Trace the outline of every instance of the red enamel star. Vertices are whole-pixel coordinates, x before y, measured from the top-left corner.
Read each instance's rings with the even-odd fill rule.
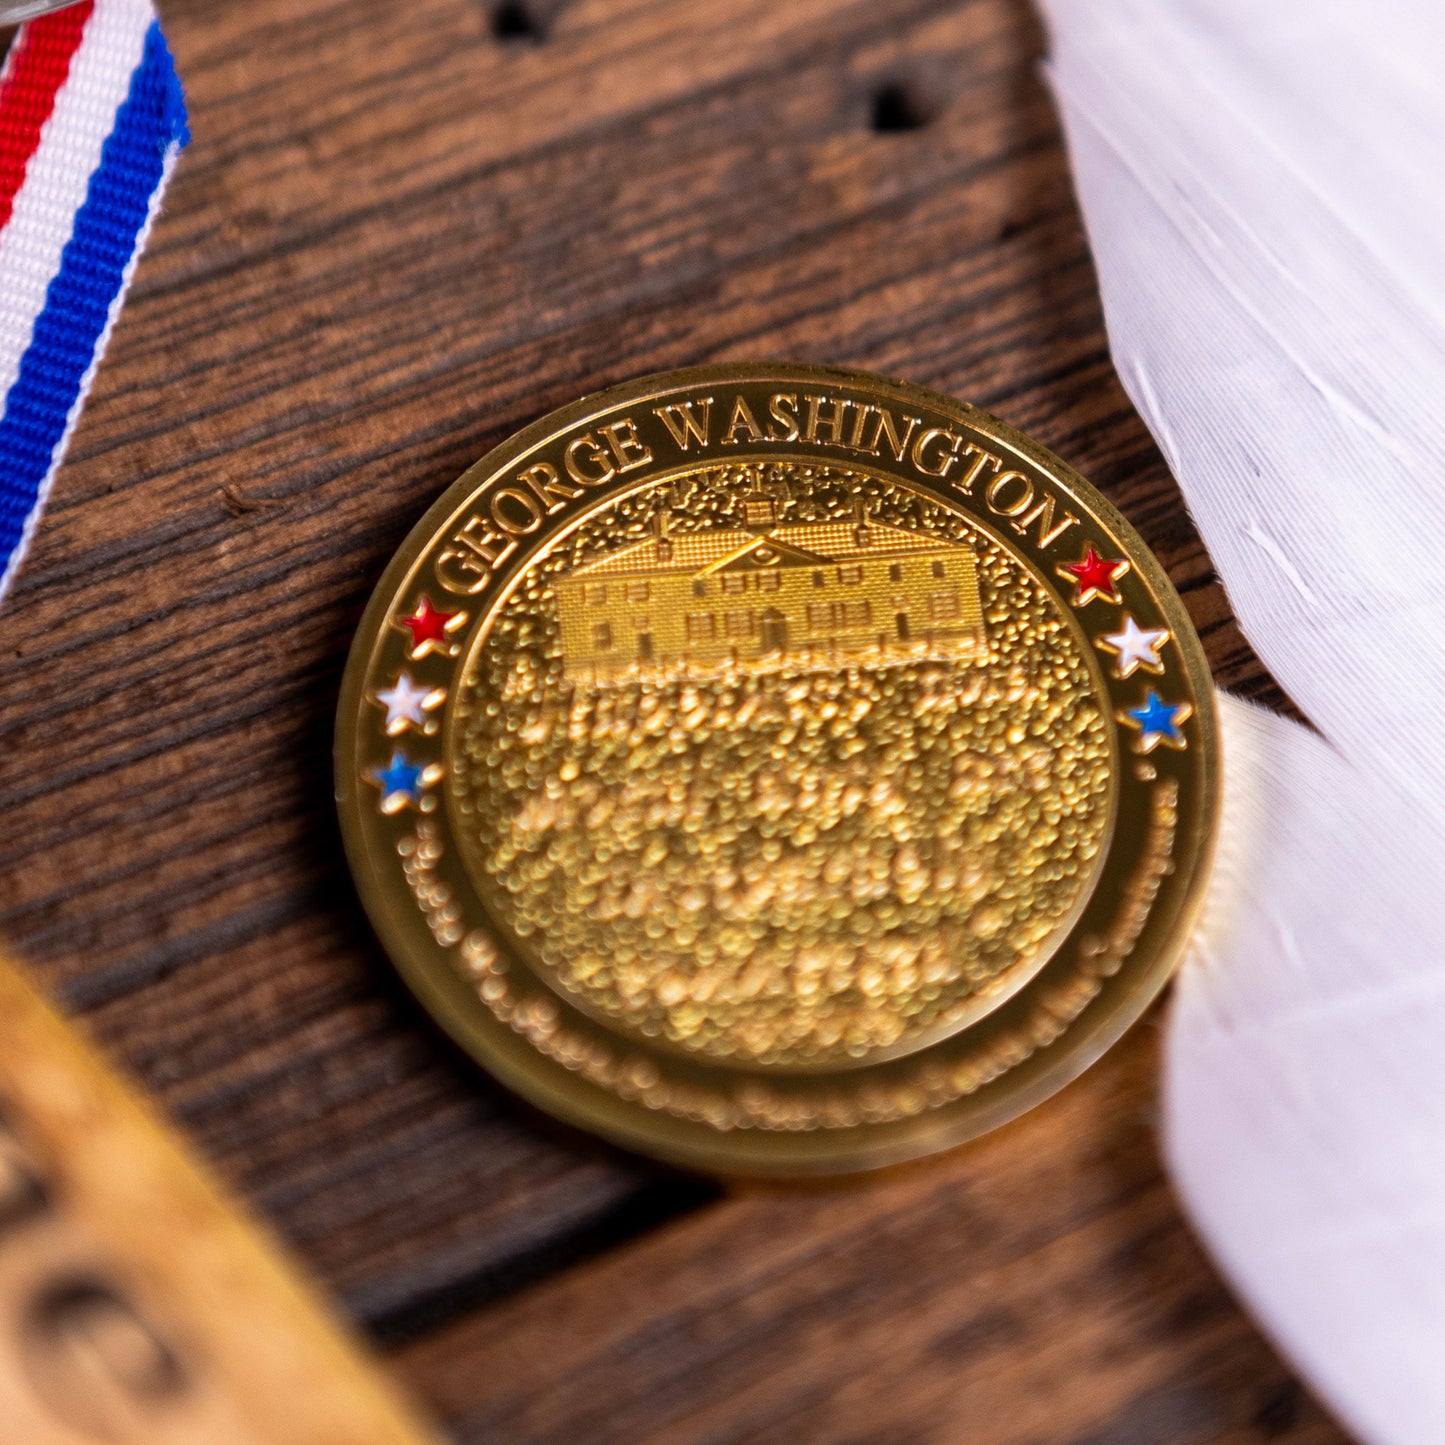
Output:
[[[1059,565],[1057,574],[1075,581],[1076,591],[1073,606],[1082,607],[1100,595],[1116,605],[1121,601],[1114,583],[1129,570],[1128,560],[1103,558],[1090,543],[1082,559],[1076,563]]]
[[[447,634],[466,620],[462,613],[438,611],[428,597],[424,595],[419,599],[414,614],[396,620],[396,625],[410,632],[412,657],[420,659],[433,650],[447,651]]]

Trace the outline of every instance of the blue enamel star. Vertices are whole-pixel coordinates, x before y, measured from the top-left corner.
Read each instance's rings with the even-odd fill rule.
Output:
[[[384,813],[393,813],[409,804],[416,805],[421,801],[423,790],[435,780],[434,774],[438,771],[435,765],[417,765],[410,762],[405,753],[398,749],[393,751],[386,767],[371,769],[370,777],[381,789],[380,807]]]
[[[1118,721],[1138,731],[1139,735],[1135,742],[1136,752],[1148,753],[1161,743],[1173,749],[1184,749],[1187,743],[1180,726],[1192,713],[1192,705],[1186,702],[1171,704],[1164,702],[1153,688],[1148,688],[1142,705],[1127,709],[1117,714]]]

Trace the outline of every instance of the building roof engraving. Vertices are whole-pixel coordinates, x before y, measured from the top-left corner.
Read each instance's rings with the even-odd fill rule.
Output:
[[[839,521],[777,525],[760,532],[736,527],[649,537],[570,571],[566,578],[603,578],[608,576],[677,573],[707,575],[749,558],[763,545],[779,553],[779,566],[816,566],[876,557],[928,553],[959,548],[963,544],[934,539],[884,523]]]

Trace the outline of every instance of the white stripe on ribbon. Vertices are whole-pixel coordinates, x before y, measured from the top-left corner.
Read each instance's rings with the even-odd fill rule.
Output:
[[[9,220],[0,235],[0,397],[9,394],[73,228],[76,213],[87,198],[90,181],[142,57],[145,35],[155,16],[149,0],[108,0],[94,9],[30,161]]]
[[[64,459],[98,369],[108,348],[112,332],[125,303],[130,286],[180,155],[181,144],[173,141],[166,153],[161,179],[151,196],[147,216],[125,270],[123,283],[111,300],[107,319],[68,415],[62,439],[55,449],[50,466],[38,490],[35,503],[25,520],[19,540],[0,576],[0,599],[4,598],[29,550],[36,529],[45,510],[55,478]]]

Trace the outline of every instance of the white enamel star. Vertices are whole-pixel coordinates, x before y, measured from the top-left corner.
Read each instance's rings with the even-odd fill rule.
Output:
[[[445,698],[445,690],[416,685],[407,671],[401,671],[391,688],[377,692],[375,701],[386,709],[386,730],[389,735],[401,734],[409,725],[421,728],[425,722],[425,713],[439,705]]]
[[[1117,655],[1116,671],[1119,678],[1127,678],[1140,667],[1149,672],[1158,673],[1163,671],[1163,665],[1157,651],[1170,639],[1170,632],[1165,628],[1141,629],[1131,614],[1125,613],[1123,630],[1096,638],[1096,645]]]

